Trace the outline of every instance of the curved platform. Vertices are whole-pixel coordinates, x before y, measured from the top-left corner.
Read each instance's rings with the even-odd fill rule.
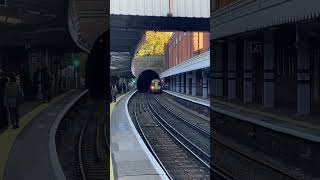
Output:
[[[116,105],[112,113],[111,120],[110,132],[111,150],[112,161],[114,172],[115,179],[135,179],[139,180],[148,179],[168,179],[168,178],[163,170],[144,143],[142,139],[136,130],[128,111],[128,102],[131,97],[135,92],[132,92],[120,99]]]
[[[208,107],[210,107],[210,101],[209,99],[205,99],[195,96],[188,95],[180,93],[175,92],[173,91],[163,90],[164,92],[177,97],[182,99],[190,101],[194,103],[202,105]]]
[[[72,104],[81,96],[83,95],[83,90],[73,90],[56,99],[50,104],[45,104],[45,107],[38,111],[30,120],[21,131],[16,137],[16,139],[13,139],[14,143],[8,156],[8,160],[5,169],[3,179],[6,180],[43,179],[57,179],[54,169],[51,164],[49,140],[50,138],[50,131],[57,120],[66,110]]]

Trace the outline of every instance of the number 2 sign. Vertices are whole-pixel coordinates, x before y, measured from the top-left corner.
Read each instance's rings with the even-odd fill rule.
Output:
[[[260,46],[262,46],[261,42],[251,42],[250,45],[250,52],[253,53],[260,53],[262,51],[262,47]]]

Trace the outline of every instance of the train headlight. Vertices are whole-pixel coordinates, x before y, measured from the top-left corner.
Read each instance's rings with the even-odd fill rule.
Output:
[[[152,91],[154,88],[154,86],[151,86]]]

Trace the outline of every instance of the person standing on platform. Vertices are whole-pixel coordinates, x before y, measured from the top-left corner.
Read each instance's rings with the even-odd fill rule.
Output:
[[[47,68],[43,68],[41,74],[41,88],[43,97],[43,101],[44,103],[49,102],[50,91],[51,87],[51,80],[49,76],[49,74],[47,70]]]
[[[8,81],[6,75],[5,77],[5,73],[1,70],[0,71],[0,128],[4,127],[8,124],[7,119],[7,111],[5,106],[4,105],[4,99],[6,86]]]
[[[122,95],[124,92],[124,85],[123,82],[120,86],[121,90]]]
[[[54,87],[53,81],[53,77],[49,71],[48,74],[48,101],[49,103],[54,96],[53,91],[53,85]]]
[[[111,91],[112,98],[113,102],[116,102],[116,96],[118,92],[117,89],[116,85],[114,85]]]
[[[127,91],[128,87],[127,89],[127,85],[128,84],[124,83],[124,93],[127,93],[128,89]]]
[[[17,84],[16,79],[15,73],[11,73],[9,77],[9,81],[6,87],[5,92],[4,101],[4,105],[8,108],[10,116],[10,118],[13,128],[19,128],[19,114],[18,112],[19,104],[20,106],[23,102],[24,94],[20,84]]]

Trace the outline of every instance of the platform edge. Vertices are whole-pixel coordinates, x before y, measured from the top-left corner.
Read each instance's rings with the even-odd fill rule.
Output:
[[[77,101],[85,95],[88,91],[89,90],[86,90],[83,92],[69,103],[59,114],[55,120],[54,123],[51,128],[49,134],[49,159],[52,170],[53,168],[54,177],[55,179],[60,180],[66,180],[63,170],[60,164],[60,163],[56,149],[55,136],[56,132],[61,121],[65,115]]]

